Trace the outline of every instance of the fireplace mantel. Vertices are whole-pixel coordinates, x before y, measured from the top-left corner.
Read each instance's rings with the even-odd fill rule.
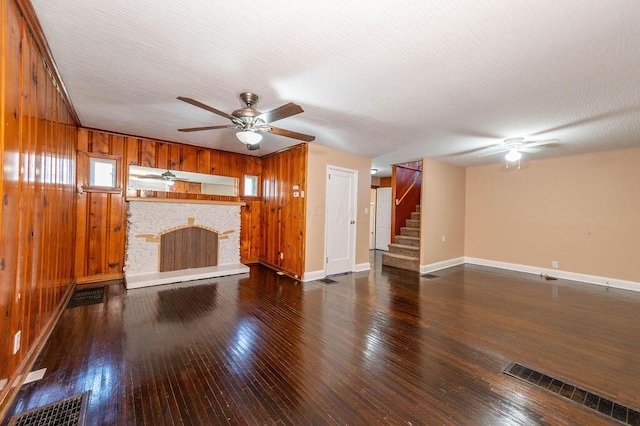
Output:
[[[126,197],[125,200],[127,201],[144,202],[167,203],[192,204],[200,204],[223,205],[233,205],[244,206],[247,204],[241,201],[237,202],[233,201],[202,200],[196,199],[188,199],[166,198],[140,197]]]

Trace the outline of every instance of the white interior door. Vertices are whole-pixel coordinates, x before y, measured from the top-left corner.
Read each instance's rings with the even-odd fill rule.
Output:
[[[327,177],[326,220],[326,260],[325,275],[354,271],[355,267],[356,206],[356,193],[357,171],[350,170],[329,166]]]
[[[391,218],[392,202],[391,198],[392,192],[390,187],[383,188],[377,188],[376,205],[376,240],[375,249],[388,250],[388,245],[391,241]]]
[[[370,190],[370,206],[369,211],[370,215],[369,232],[370,232],[369,239],[369,249],[375,249],[375,235],[376,213],[376,189],[372,188]]]

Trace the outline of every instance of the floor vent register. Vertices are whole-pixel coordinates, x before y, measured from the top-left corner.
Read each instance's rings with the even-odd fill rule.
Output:
[[[537,371],[516,363],[512,363],[504,372],[506,374],[552,392],[558,395],[617,420],[623,423],[631,425],[640,425],[640,412],[586,390],[570,384]]]

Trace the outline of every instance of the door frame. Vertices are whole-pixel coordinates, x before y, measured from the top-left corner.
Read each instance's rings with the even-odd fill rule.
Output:
[[[356,170],[328,164],[326,169],[325,186],[325,232],[324,253],[325,261],[324,268],[325,277],[327,274],[328,252],[327,253],[329,229],[328,211],[330,197],[329,188],[329,176],[332,170],[352,174],[352,188],[351,192],[352,196],[349,203],[349,206],[351,218],[355,223],[349,229],[352,245],[350,248],[351,265],[349,267],[349,271],[343,271],[346,272],[351,272],[355,271],[356,259],[356,243],[358,222],[357,219],[357,202],[358,196],[357,192],[358,186],[358,170]],[[338,273],[344,273],[342,272],[335,272]]]

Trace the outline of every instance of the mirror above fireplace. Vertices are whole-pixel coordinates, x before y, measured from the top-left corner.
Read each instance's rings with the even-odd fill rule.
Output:
[[[196,173],[131,165],[130,164],[128,172],[128,189],[134,190],[157,191],[179,193],[201,194],[227,196],[238,196],[239,190],[239,179],[234,177]]]

